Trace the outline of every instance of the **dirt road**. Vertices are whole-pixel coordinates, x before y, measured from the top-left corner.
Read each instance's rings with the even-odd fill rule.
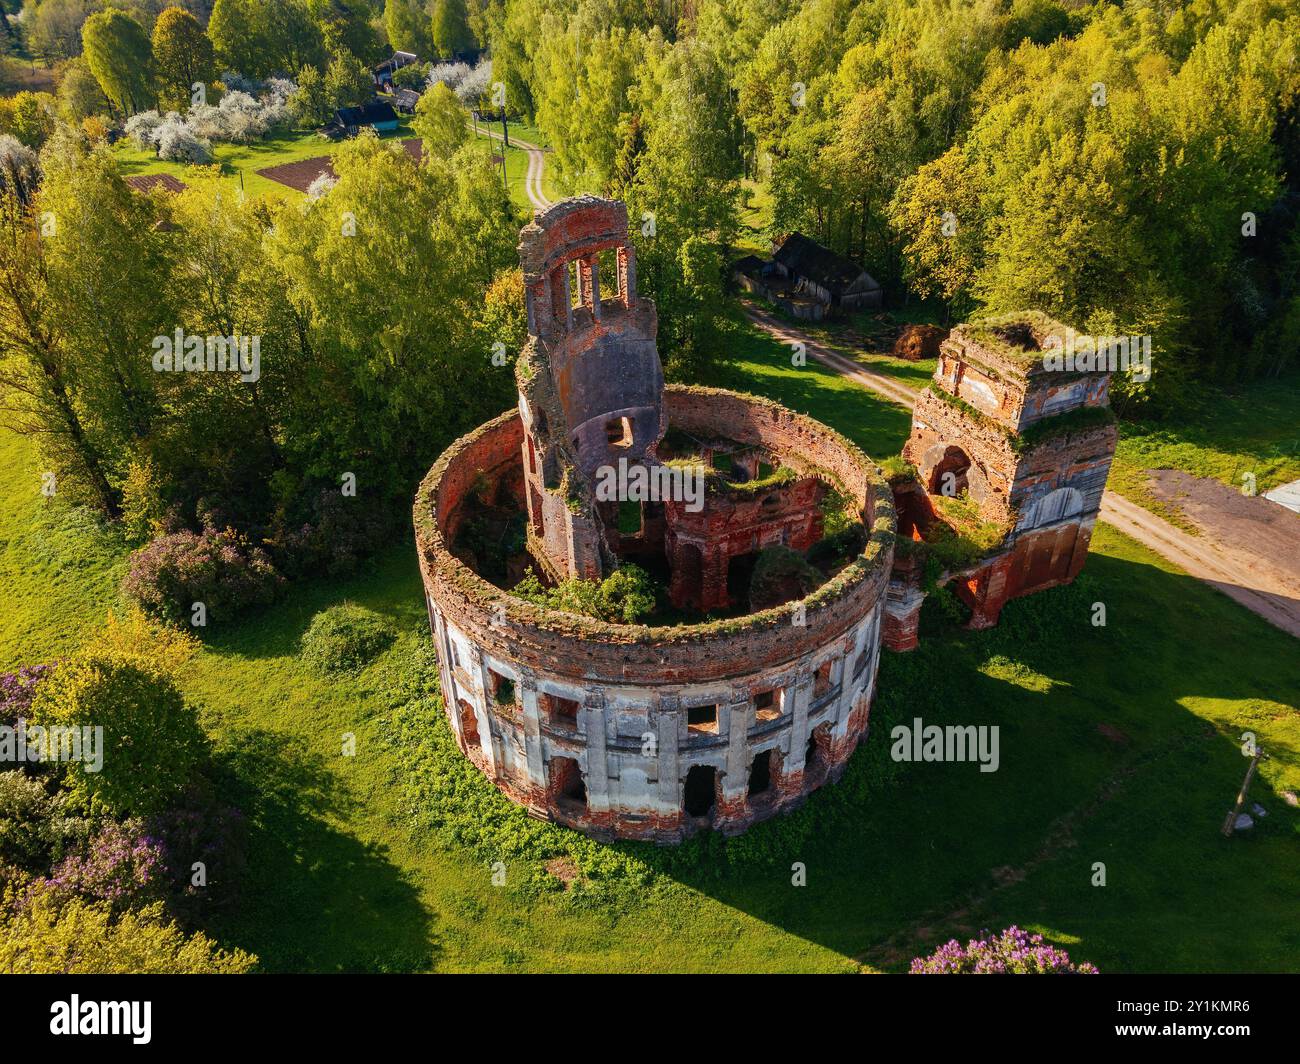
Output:
[[[545,194],[542,177],[545,159],[544,151],[537,146],[512,136],[509,145],[525,150],[528,154],[528,166],[525,177],[525,191],[529,200],[536,209],[544,209],[553,203]],[[503,135],[484,125],[480,131],[499,141],[504,141]]]
[[[1109,489],[1104,495],[1100,516],[1103,520],[1185,570],[1190,575],[1209,584],[1287,633],[1300,638],[1300,601],[1293,578],[1282,567],[1186,533]],[[807,357],[909,409],[918,393],[901,383],[826,348],[768,312],[750,307],[745,310],[747,318],[785,344],[804,343]]]

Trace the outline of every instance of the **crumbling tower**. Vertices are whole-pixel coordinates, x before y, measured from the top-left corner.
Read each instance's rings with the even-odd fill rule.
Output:
[[[1007,599],[1074,580],[1084,563],[1118,437],[1108,405],[1109,374],[1106,370],[1072,371],[1050,368],[1044,355],[1070,335],[1066,327],[1038,312],[1028,311],[958,326],[942,344],[933,380],[914,405],[912,431],[902,454],[918,468],[921,487],[931,496],[968,494],[985,518],[1008,525],[1001,552],[953,585],[974,610],[973,627],[991,627]]]
[[[628,238],[626,207],[620,202],[587,196],[562,201],[537,214],[522,231],[519,247],[524,276],[529,340],[516,369],[525,434],[523,447],[531,552],[554,579],[604,576],[614,565],[591,488],[591,477],[600,466],[651,460],[666,427],[663,372],[656,346],[657,316],[653,302],[637,297],[635,251]],[[602,257],[614,267],[605,275],[600,268]]]
[[[520,236],[530,338],[516,368],[519,405],[451,444],[419,488],[414,510],[417,543],[447,720],[461,750],[497,787],[532,813],[601,837],[675,842],[708,828],[731,833],[795,807],[821,786],[838,779],[868,727],[878,668],[884,598],[895,544],[894,498],[879,471],[860,448],[825,426],[770,401],[717,389],[663,385],[653,304],[636,296],[635,261],[622,204],[583,196],[541,211]],[[464,537],[488,507],[509,509],[516,526],[526,508],[528,560],[552,579],[604,576],[623,558],[672,569],[672,589],[695,610],[746,604],[727,587],[763,549],[779,545],[801,551],[821,535],[817,501],[826,487],[862,532],[815,588],[774,578],[764,585],[771,598],[732,617],[655,625],[613,623],[513,595],[511,577],[488,579],[484,559]],[[651,500],[597,498],[604,468],[628,461],[641,470],[669,470],[657,455],[668,431],[677,469],[731,462],[695,513],[685,495]],[[640,505],[640,531],[619,528],[618,510]]]

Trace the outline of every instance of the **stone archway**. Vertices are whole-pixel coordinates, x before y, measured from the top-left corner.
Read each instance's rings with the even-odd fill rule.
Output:
[[[972,460],[965,450],[956,445],[948,445],[933,466],[927,479],[926,486],[929,493],[955,497],[969,490],[969,475],[972,465]]]

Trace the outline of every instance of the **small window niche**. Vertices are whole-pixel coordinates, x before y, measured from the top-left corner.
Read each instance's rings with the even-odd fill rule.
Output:
[[[491,687],[491,693],[494,701],[498,706],[507,707],[513,707],[516,702],[516,686],[513,680],[489,668],[489,676]]]
[[[631,422],[627,416],[606,421],[605,430],[607,442],[611,447],[629,449],[633,443],[633,434]]]
[[[818,698],[828,693],[831,689],[832,661],[828,660],[817,667],[814,676],[813,697]]]
[[[549,723],[563,727],[570,728],[576,727],[579,708],[579,701],[552,694],[542,694],[540,700],[545,718]]]
[[[687,718],[688,732],[694,735],[718,735],[718,706],[714,704],[687,708]]]
[[[758,692],[754,696],[754,702],[756,713],[756,722],[763,723],[778,719],[783,713],[784,689],[776,688]]]

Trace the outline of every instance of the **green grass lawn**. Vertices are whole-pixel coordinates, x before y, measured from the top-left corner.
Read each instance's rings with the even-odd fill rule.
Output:
[[[512,204],[527,218],[531,218],[533,206],[527,195],[526,188],[526,177],[528,165],[528,152],[513,145],[504,149],[508,193]],[[490,149],[493,154],[499,157],[504,150],[500,141],[489,138],[480,124],[479,141]],[[499,133],[499,123],[495,128]]]
[[[233,187],[242,187],[248,197],[266,196],[290,200],[299,199],[302,194],[279,182],[261,176],[255,171],[291,162],[331,154],[335,145],[311,131],[297,131],[248,145],[213,144],[214,163]],[[114,147],[123,175],[169,173],[183,181],[195,170],[192,166],[157,159],[152,152],[139,150],[124,140]],[[530,217],[532,208],[525,191],[527,151],[512,147],[505,151],[508,189],[512,203]],[[383,140],[406,140],[414,135],[407,117],[400,119],[398,131],[381,135]],[[529,127],[511,123],[509,128],[527,140],[536,131]],[[545,176],[548,193],[553,198],[557,195]],[[500,155],[500,145],[493,142],[492,151]],[[485,145],[489,140],[480,134]]]
[[[1292,639],[1102,524],[1084,575],[1076,585],[1012,603],[995,631],[931,633],[913,655],[884,655],[870,735],[840,784],[817,793],[797,814],[760,825],[728,844],[710,835],[677,852],[636,845],[605,847],[527,818],[458,760],[431,758],[428,743],[446,745],[448,730],[434,702],[417,700],[409,680],[428,628],[412,545],[395,545],[353,580],[299,584],[285,602],[226,630],[211,630],[181,679],[236,781],[230,797],[248,812],[253,833],[243,902],[213,927],[224,941],[257,952],[267,970],[684,971],[898,971],[914,953],[948,938],[1015,923],[1035,929],[1106,970],[1296,970],[1300,953],[1298,818],[1277,792],[1300,789],[1300,659]],[[122,544],[64,503],[43,501],[28,441],[3,435],[0,541],[6,592],[0,629],[4,665],[41,661],[68,652],[116,600]],[[898,450],[909,426],[907,413],[814,365],[791,367],[787,349],[747,330],[719,383],[770,396],[826,420],[880,459]],[[317,611],[347,600],[385,615],[403,635],[359,676],[317,677],[298,656],[298,640]],[[889,758],[889,728],[918,716],[928,723],[995,724],[1001,728],[1001,768],[987,775],[970,764],[898,765]],[[1245,771],[1238,738],[1248,728],[1271,753],[1252,792],[1271,813],[1253,836],[1224,841],[1217,831]],[[562,891],[542,868],[541,852],[575,858],[590,882]],[[419,787],[440,789],[439,815],[464,808],[465,820],[436,825]],[[645,880],[628,878],[628,861],[659,868]],[[1091,627],[1092,602],[1105,602],[1109,624]],[[807,887],[792,887],[790,866],[807,865]],[[492,886],[490,864],[505,863],[507,886]],[[1091,886],[1096,862],[1106,864],[1106,887]],[[341,756],[348,732],[356,734],[356,757]]]
[[[891,311],[862,311],[841,319],[832,319],[818,324],[789,319],[776,308],[765,306],[767,310],[787,320],[808,336],[838,354],[916,390],[922,389],[930,383],[937,363],[937,359],[921,359],[914,361],[893,356],[892,351],[897,328],[900,323],[926,318],[924,314],[917,313],[907,316]]]
[[[213,143],[214,164],[220,166],[222,174],[236,187],[242,187],[248,197],[271,196],[296,200],[302,194],[285,185],[258,175],[257,170],[314,157],[330,155],[335,145],[313,131],[301,130],[272,137],[250,144]],[[160,160],[149,150],[137,150],[127,139],[114,146],[123,175],[169,173],[184,181],[193,168],[186,164]],[[382,140],[404,140],[413,136],[408,118],[401,117],[397,131],[381,134]]]
[[[1132,500],[1183,524],[1177,509],[1154,498],[1147,486],[1146,469],[1179,469],[1197,476],[1215,479],[1239,489],[1246,483],[1242,474],[1253,473],[1257,494],[1300,478],[1300,369],[1282,376],[1224,388],[1207,388],[1196,397],[1189,410],[1165,422],[1124,419],[1110,485]]]

